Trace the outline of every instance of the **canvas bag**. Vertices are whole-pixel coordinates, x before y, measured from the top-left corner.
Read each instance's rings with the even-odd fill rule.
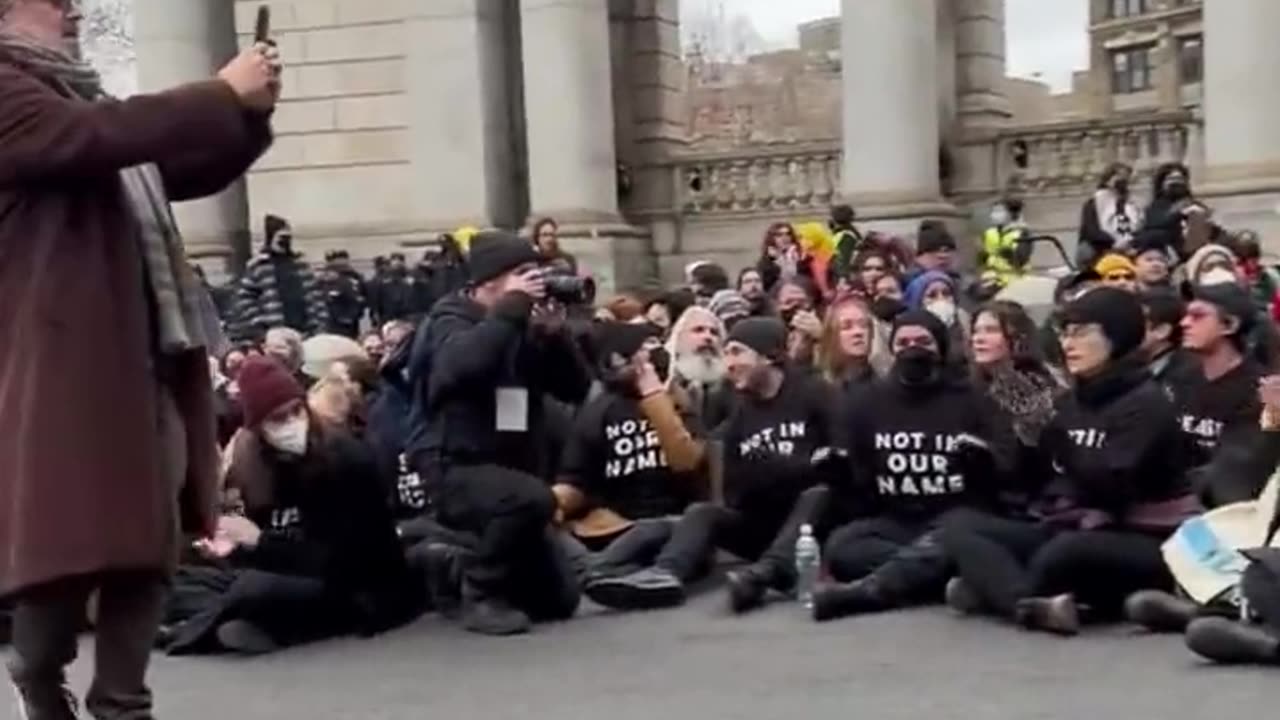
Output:
[[[1219,599],[1234,599],[1244,570],[1252,562],[1241,551],[1267,546],[1280,547],[1280,539],[1270,535],[1270,528],[1280,494],[1280,470],[1272,475],[1258,499],[1219,507],[1184,522],[1162,546],[1162,554],[1178,585],[1193,600],[1204,605]]]

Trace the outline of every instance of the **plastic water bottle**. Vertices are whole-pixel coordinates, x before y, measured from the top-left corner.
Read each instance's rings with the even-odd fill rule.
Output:
[[[797,596],[800,603],[805,610],[811,610],[813,605],[813,594],[818,578],[821,562],[821,554],[819,544],[813,534],[813,527],[809,524],[803,524],[800,529],[800,533],[795,546],[795,561],[797,581]]]

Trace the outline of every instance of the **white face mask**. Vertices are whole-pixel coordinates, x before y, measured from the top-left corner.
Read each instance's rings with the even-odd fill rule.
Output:
[[[950,300],[937,300],[925,304],[925,310],[933,314],[947,326],[951,326],[955,321],[957,314],[957,308],[954,302]]]
[[[1214,267],[1201,274],[1198,279],[1197,284],[1201,286],[1206,286],[1233,283],[1237,282],[1236,275],[1224,267]]]
[[[997,226],[1004,226],[1009,222],[1010,218],[1008,211],[1003,208],[997,208],[992,210],[990,217],[992,223]]]
[[[307,413],[303,412],[279,423],[263,423],[261,430],[264,441],[272,447],[284,453],[300,456],[305,454],[307,447],[307,439],[309,427],[309,419]]]

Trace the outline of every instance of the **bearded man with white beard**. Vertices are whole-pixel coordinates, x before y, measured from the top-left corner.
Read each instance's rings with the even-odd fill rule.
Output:
[[[699,306],[689,307],[675,322],[666,346],[667,353],[671,359],[670,386],[680,401],[680,405],[697,413],[701,426],[709,430],[717,428],[728,418],[732,405],[732,391],[727,384],[723,348],[726,332],[723,324],[711,311]]]

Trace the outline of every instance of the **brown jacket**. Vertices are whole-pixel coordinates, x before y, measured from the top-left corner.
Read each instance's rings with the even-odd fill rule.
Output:
[[[218,462],[208,364],[201,351],[159,363],[153,360],[143,265],[134,237],[135,222],[117,173],[124,167],[153,162],[160,168],[171,201],[193,199],[217,192],[242,174],[271,142],[266,118],[248,116],[227,84],[215,80],[121,102],[88,103],[64,98],[36,78],[0,63],[0,597],[58,578],[115,569],[168,569],[176,558],[179,503],[190,530],[213,527]],[[177,479],[161,469],[156,375],[163,374],[186,425],[187,474]]]

